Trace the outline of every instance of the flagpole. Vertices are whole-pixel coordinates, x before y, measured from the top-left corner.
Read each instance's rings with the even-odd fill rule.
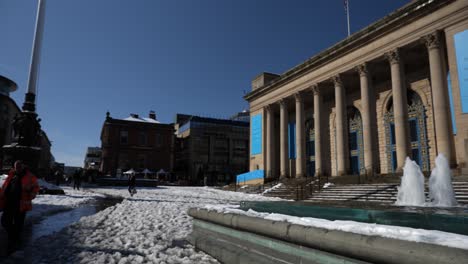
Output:
[[[346,2],[347,8],[347,18],[348,34],[348,38],[350,35],[350,19],[349,12],[350,14],[349,5],[349,0]]]

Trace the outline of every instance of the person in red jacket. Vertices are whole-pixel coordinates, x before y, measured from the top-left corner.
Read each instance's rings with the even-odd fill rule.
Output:
[[[26,212],[32,210],[32,201],[36,196],[39,191],[39,186],[36,177],[23,165],[22,161],[16,161],[13,169],[9,172],[8,176],[0,190],[0,209],[3,209],[3,214],[0,222],[7,232],[8,236],[8,254],[10,254],[18,248],[21,234],[23,228]]]

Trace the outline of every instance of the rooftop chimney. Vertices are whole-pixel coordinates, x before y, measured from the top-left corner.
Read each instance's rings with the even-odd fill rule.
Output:
[[[137,114],[131,113],[130,116],[134,118],[139,118],[139,115]]]
[[[252,82],[252,90],[255,90],[262,87],[266,86],[276,79],[280,77],[279,75],[271,73],[264,72],[259,75],[255,77],[255,78]]]
[[[149,113],[149,118],[155,120],[156,120],[156,116],[155,111],[151,110]]]

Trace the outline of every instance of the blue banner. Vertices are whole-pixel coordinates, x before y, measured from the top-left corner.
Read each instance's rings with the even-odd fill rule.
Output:
[[[288,128],[289,154],[289,158],[292,159],[296,159],[296,129],[295,122],[291,122],[293,123],[289,123]]]
[[[254,171],[253,171],[237,175],[236,180],[237,184],[243,183],[247,183],[250,181],[262,179],[264,178],[264,170],[256,170]]]
[[[450,73],[449,73],[447,78],[448,86],[449,98],[451,114],[452,124],[453,130],[453,134],[456,134],[457,132],[456,122],[455,115],[453,100],[453,97]]]
[[[262,152],[262,115],[260,114],[256,114],[258,115],[252,116],[252,117],[250,125],[251,125],[251,156],[255,155],[263,153]]]
[[[457,64],[459,84],[460,93],[462,108],[462,113],[468,113],[468,30],[463,31],[454,35],[455,49]]]

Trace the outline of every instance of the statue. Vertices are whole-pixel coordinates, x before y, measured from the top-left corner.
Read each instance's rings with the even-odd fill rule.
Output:
[[[22,113],[15,115],[12,125],[14,134],[14,139],[18,145],[25,146],[39,146],[40,142],[41,131],[41,127],[40,123],[41,119],[37,119],[35,114]]]

